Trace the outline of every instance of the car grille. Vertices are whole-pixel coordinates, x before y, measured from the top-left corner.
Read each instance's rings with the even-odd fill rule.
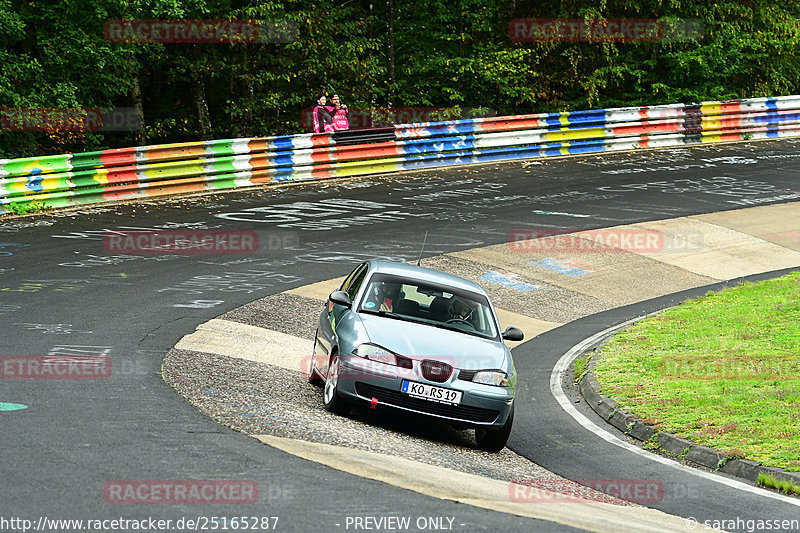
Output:
[[[453,371],[453,367],[446,363],[440,361],[427,359],[422,361],[421,368],[423,377],[428,380],[434,382],[443,383],[449,379]]]
[[[462,405],[447,405],[411,397],[400,392],[359,382],[357,382],[355,387],[358,395],[368,398],[377,398],[379,402],[389,405],[461,420],[489,423],[496,421],[500,411]]]

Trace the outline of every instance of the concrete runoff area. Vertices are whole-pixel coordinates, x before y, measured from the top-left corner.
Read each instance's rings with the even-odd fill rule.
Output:
[[[740,231],[724,227],[725,217],[719,217],[716,223],[710,223],[691,217],[637,224],[632,227],[663,232],[667,241],[683,239],[685,246],[644,254],[653,259],[716,280],[727,280],[767,271],[789,268],[800,264],[800,252],[770,242]]]
[[[630,252],[557,252],[551,253],[515,251],[504,245],[495,245],[489,247],[454,253],[455,256],[476,261],[554,285],[564,289],[605,303],[602,310],[652,298],[716,281],[710,278]],[[586,273],[574,277],[536,266],[548,258],[564,265],[571,265]]]
[[[757,207],[741,210],[727,211],[691,216],[692,219],[728,228],[795,251],[800,252],[800,203],[791,203]]]
[[[184,350],[199,351],[243,359],[299,371],[302,360],[308,360],[312,352],[313,342],[280,332],[227,320],[213,319],[198,326],[195,332],[182,338],[174,348]]]

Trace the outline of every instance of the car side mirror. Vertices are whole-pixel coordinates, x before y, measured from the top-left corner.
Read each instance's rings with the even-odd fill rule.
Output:
[[[335,304],[341,305],[349,309],[352,307],[353,303],[350,297],[347,292],[341,291],[334,291],[329,295],[329,300]]]
[[[502,333],[502,337],[504,340],[515,341],[521,341],[524,339],[524,335],[522,331],[515,327],[509,327]]]

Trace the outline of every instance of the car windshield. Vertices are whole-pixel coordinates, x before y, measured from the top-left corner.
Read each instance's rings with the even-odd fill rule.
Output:
[[[480,294],[440,285],[384,274],[375,274],[371,278],[361,302],[359,311],[428,325],[461,332],[486,338],[498,339],[498,332],[493,314],[486,297]]]

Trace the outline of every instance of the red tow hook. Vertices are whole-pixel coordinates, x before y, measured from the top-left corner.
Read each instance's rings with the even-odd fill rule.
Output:
[[[372,398],[370,404],[370,408],[372,409],[376,409],[377,405],[379,400],[377,398],[373,397]]]

